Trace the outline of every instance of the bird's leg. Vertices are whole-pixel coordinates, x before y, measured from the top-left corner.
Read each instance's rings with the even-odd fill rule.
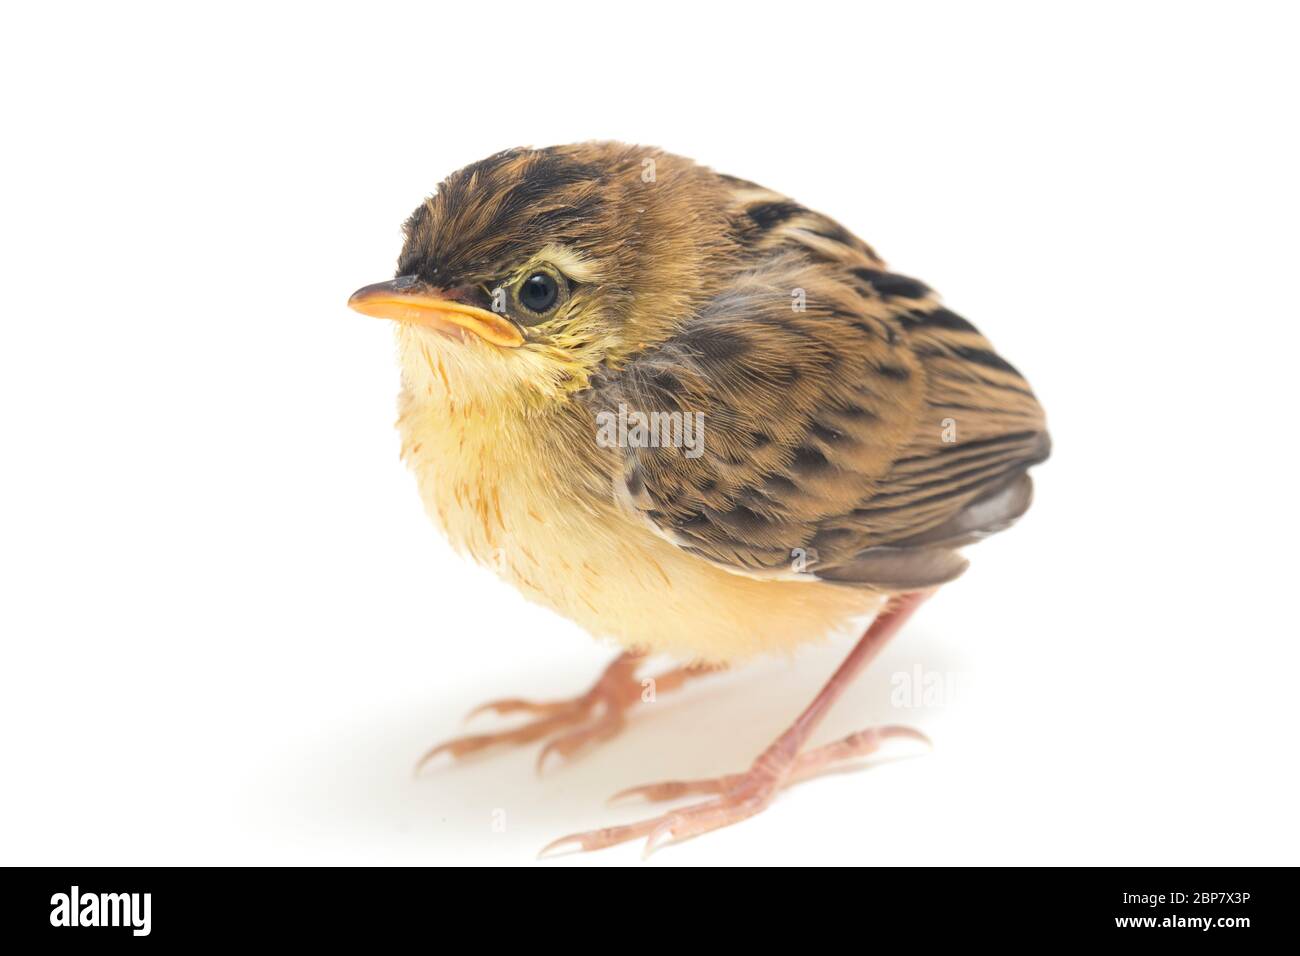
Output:
[[[616,796],[640,796],[657,801],[693,794],[713,794],[714,798],[637,823],[574,834],[555,841],[542,850],[542,855],[557,851],[599,849],[646,836],[646,856],[663,842],[676,842],[747,819],[765,808],[781,788],[822,772],[834,763],[873,752],[885,738],[905,736],[926,740],[919,732],[892,726],[855,733],[837,742],[802,753],[805,743],[844,690],[932,592],[924,591],[894,596],[812,702],[777,740],[759,755],[747,771],[706,780],[672,782],[633,788]]]
[[[715,669],[702,665],[677,667],[644,683],[636,677],[645,655],[627,651],[613,661],[586,693],[570,699],[542,702],[511,698],[490,701],[474,709],[466,719],[488,711],[502,715],[520,713],[532,715],[535,719],[518,727],[498,732],[458,737],[431,748],[418,762],[417,770],[443,753],[458,758],[496,746],[525,744],[551,737],[539,754],[537,764],[539,771],[552,754],[566,759],[581,750],[617,735],[625,725],[627,712],[640,701],[651,684],[655,694],[676,689],[688,679]]]

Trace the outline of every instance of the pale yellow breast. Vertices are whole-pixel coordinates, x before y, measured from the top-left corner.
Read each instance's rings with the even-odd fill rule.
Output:
[[[572,619],[595,636],[613,639],[625,647],[668,653],[684,659],[729,661],[766,651],[787,649],[847,627],[879,606],[880,597],[860,590],[808,581],[758,580],[720,569],[656,536],[644,523],[615,502],[612,480],[607,495],[578,491],[593,484],[577,475],[576,455],[540,420],[526,421],[432,387],[408,388],[402,400],[403,455],[415,474],[426,509],[457,549],[490,567],[532,599]]]

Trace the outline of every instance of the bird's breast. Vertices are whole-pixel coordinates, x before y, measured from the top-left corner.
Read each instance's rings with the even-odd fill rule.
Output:
[[[407,391],[402,395],[399,421],[403,457],[414,472],[426,510],[454,546],[517,587],[526,596],[576,621],[595,636],[614,639],[626,647],[666,652],[684,659],[727,661],[820,638],[878,607],[877,595],[817,582],[758,580],[721,569],[663,539],[615,500],[613,475],[619,472],[611,457],[605,474],[589,473],[602,464],[568,446],[582,439],[573,430],[508,414],[451,396]]]

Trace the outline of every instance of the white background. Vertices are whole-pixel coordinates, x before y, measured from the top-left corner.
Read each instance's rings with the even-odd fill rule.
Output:
[[[531,748],[412,779],[412,762],[484,697],[578,692],[613,653],[452,554],[424,518],[393,429],[397,380],[390,330],[343,307],[353,288],[392,275],[403,218],[448,172],[506,146],[607,138],[659,145],[790,194],[860,233],[898,269],[932,283],[1029,376],[1048,411],[1056,452],[1037,473],[1038,503],[1018,528],[972,550],[973,570],[930,603],[832,714],[819,740],[879,722],[912,722],[933,736],[934,752],[804,784],[747,823],[655,854],[651,866],[728,862],[1155,864],[1295,863],[1297,630],[1294,601],[1297,295],[1296,25],[1282,4],[751,5],[557,4],[367,4],[347,14],[321,5],[105,6],[6,12],[0,34],[3,101],[0,551],[0,863],[529,863],[543,842],[576,829],[637,819],[640,808],[605,809],[606,795],[632,783],[739,770],[797,713],[848,648],[825,645],[696,684],[639,712],[626,735],[539,781]],[[950,681],[942,707],[892,707],[891,678],[919,666]],[[635,845],[543,865],[638,863]]]

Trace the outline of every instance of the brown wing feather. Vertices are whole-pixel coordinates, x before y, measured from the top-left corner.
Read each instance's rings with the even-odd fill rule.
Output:
[[[626,448],[621,479],[629,503],[678,545],[722,566],[749,573],[789,573],[793,562],[823,579],[889,589],[924,587],[960,575],[966,562],[950,550],[1008,525],[1029,505],[1029,482],[1024,470],[1047,456],[1048,441],[1041,409],[1023,378],[997,354],[974,327],[942,306],[924,284],[886,271],[865,245],[817,214],[783,208],[777,228],[756,232],[752,240],[762,264],[742,274],[671,339],[639,355],[623,369],[599,379],[585,398],[595,411],[703,412],[704,453],[692,458],[682,447]]]

